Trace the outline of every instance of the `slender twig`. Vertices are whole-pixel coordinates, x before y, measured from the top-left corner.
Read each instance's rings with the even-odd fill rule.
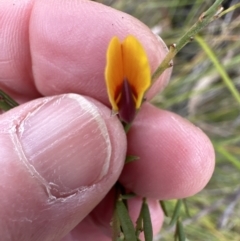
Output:
[[[240,3],[238,3],[230,7],[221,13],[220,16],[221,17],[226,14],[230,12],[236,10],[234,9],[240,8]]]
[[[207,25],[214,20],[219,17],[220,14],[223,9],[220,4],[224,1],[222,0],[216,0],[215,2],[206,12],[202,13],[198,20],[180,39],[176,44],[172,44],[168,53],[162,62],[153,74],[152,77],[152,83],[154,83],[161,74],[168,68],[172,66],[172,62],[171,62],[174,57],[188,42],[192,41],[194,36],[202,29]]]

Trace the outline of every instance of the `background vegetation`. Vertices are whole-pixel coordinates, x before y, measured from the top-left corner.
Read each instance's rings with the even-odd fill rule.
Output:
[[[214,145],[216,153],[216,168],[211,180],[205,189],[193,197],[187,199],[191,217],[186,217],[183,221],[187,239],[197,241],[218,240],[225,241],[240,241],[240,235],[240,111],[240,103],[228,89],[226,79],[222,78],[216,66],[211,59],[212,55],[206,54],[206,48],[210,49],[215,55],[222,66],[222,70],[226,71],[230,80],[239,91],[240,88],[240,7],[232,11],[212,23],[199,34],[206,45],[204,50],[197,40],[190,43],[180,51],[174,60],[174,66],[171,81],[166,89],[152,101],[159,107],[179,114],[201,128],[211,139]],[[174,43],[196,22],[199,17],[214,1],[210,0],[131,0],[100,0],[99,2],[128,13],[139,19],[161,36],[168,45]],[[162,240],[173,240],[173,230],[168,228],[169,221],[167,217],[166,224],[158,238]],[[239,0],[225,0],[224,9],[239,3]],[[170,210],[175,206],[174,201],[167,205]]]

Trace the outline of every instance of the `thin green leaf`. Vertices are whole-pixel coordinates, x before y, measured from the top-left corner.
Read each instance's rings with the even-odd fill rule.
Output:
[[[19,105],[16,101],[3,91],[1,89],[0,92],[0,96],[2,96],[5,100],[9,102],[9,105],[10,103],[12,107],[15,107]]]
[[[187,199],[183,199],[183,204],[185,209],[186,215],[190,218],[191,217],[190,213],[187,202]]]
[[[127,155],[125,160],[125,164],[127,164],[134,161],[139,159],[139,157],[137,156],[131,155]]]
[[[124,129],[126,134],[127,134],[131,127],[132,123],[123,123]]]
[[[120,222],[123,232],[124,236],[126,241],[137,241],[137,239],[135,235],[135,231],[134,226],[130,217],[128,211],[123,202],[121,198],[120,198],[117,200],[116,207],[117,212]]]
[[[222,77],[223,81],[230,92],[237,102],[239,105],[240,103],[240,96],[239,92],[228,75],[223,65],[221,64],[216,56],[209,46],[202,37],[198,36],[196,36],[195,39],[199,44],[205,52],[214,65],[216,69],[220,75]]]
[[[7,111],[11,109],[12,108],[8,103],[3,100],[0,100],[0,109],[5,110],[3,111]]]
[[[178,219],[177,222],[177,230],[178,240],[181,241],[186,241],[184,230],[182,223],[180,219]]]
[[[222,154],[229,162],[239,170],[240,170],[240,163],[239,159],[235,157],[227,151],[224,147],[216,145],[215,146],[215,147],[217,151],[218,152]]]
[[[127,200],[132,198],[137,196],[135,195],[137,194],[131,193],[127,194],[121,195],[121,197],[123,200]]]
[[[153,234],[151,218],[149,208],[146,200],[144,197],[143,202],[142,209],[143,225],[143,226],[145,241],[152,241],[153,239]]]
[[[136,229],[135,233],[137,238],[138,238],[140,234],[143,230],[143,219],[142,212],[143,206],[142,204],[141,210],[139,214],[139,216],[136,222]]]
[[[163,211],[165,216],[168,217],[169,217],[169,214],[167,210],[165,201],[161,201],[161,199],[159,202]]]
[[[177,200],[177,203],[176,203],[172,218],[170,222],[170,226],[174,225],[176,223],[179,216],[182,204],[182,199]]]
[[[112,228],[113,232],[112,239],[114,241],[118,241],[119,239],[120,237],[121,239],[121,229],[120,222],[117,212],[116,208],[114,211],[112,223]]]
[[[19,105],[19,104],[3,91],[1,89],[0,91],[0,108],[6,111],[11,109]]]

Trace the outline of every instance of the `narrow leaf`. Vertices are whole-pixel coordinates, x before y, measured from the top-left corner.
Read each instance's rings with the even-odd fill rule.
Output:
[[[7,111],[11,109],[12,108],[8,103],[3,100],[0,99],[0,109],[4,110],[2,111]]]
[[[166,203],[165,202],[160,200],[159,202],[163,211],[165,216],[168,217],[169,217],[169,214],[166,207]]]
[[[180,199],[178,200],[177,201],[177,202],[175,206],[174,212],[172,218],[170,222],[170,226],[171,226],[176,223],[179,216],[182,204],[182,200]]]
[[[126,134],[127,134],[131,127],[131,123],[128,123],[126,124],[123,122],[124,129]]]
[[[115,209],[113,214],[112,227],[113,232],[112,236],[112,240],[114,241],[118,241],[120,239],[121,241],[121,231],[120,222],[117,212],[117,210]]]
[[[186,214],[190,219],[191,217],[190,212],[188,207],[187,200],[188,199],[183,199],[183,202]]]
[[[153,235],[152,224],[150,214],[149,208],[147,202],[145,198],[144,197],[143,204],[142,212],[143,220],[143,226],[145,241],[152,241],[153,239]]]
[[[235,167],[239,170],[240,170],[240,163],[238,158],[237,158],[229,152],[226,149],[226,148],[219,145],[216,145],[215,147],[217,151],[218,152],[226,158],[226,160],[227,160]]]
[[[137,241],[135,234],[135,231],[134,226],[130,217],[128,211],[123,202],[121,198],[120,198],[117,200],[116,207],[117,212],[120,222],[124,235],[126,241]]]
[[[127,200],[132,198],[137,196],[135,195],[137,194],[131,193],[127,194],[121,195],[121,197],[123,200]]]
[[[232,81],[224,67],[220,62],[216,55],[212,50],[207,43],[202,37],[198,36],[195,37],[195,38],[199,45],[200,45],[207,55],[212,62],[214,66],[218,72],[220,76],[221,76],[224,83],[232,95],[235,99],[238,104],[240,104],[240,94],[237,88]]]
[[[143,217],[142,213],[143,205],[142,205],[139,215],[139,216],[136,222],[136,229],[135,234],[136,232],[136,237],[138,238],[140,234],[143,230]]]
[[[186,241],[184,230],[182,223],[180,219],[178,219],[177,222],[177,228],[178,240],[181,241]]]
[[[125,164],[127,164],[134,161],[139,159],[139,157],[137,156],[131,155],[127,155],[125,160]]]
[[[0,108],[6,111],[11,109],[19,105],[18,104],[15,100],[14,100],[8,95],[4,92],[5,91],[0,90]]]

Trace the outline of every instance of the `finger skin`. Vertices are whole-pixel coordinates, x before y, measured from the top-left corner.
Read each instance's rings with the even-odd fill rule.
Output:
[[[207,136],[199,129],[181,117],[173,113],[159,109],[147,103],[145,103],[133,124],[128,135],[128,155],[135,155],[140,159],[126,165],[121,175],[120,180],[123,185],[140,196],[144,196],[162,200],[167,199],[182,198],[193,195],[203,189],[211,177],[214,169],[215,161],[215,155],[213,147]]]
[[[0,116],[0,142],[1,146],[0,159],[1,172],[0,179],[0,191],[1,195],[0,210],[0,227],[1,239],[7,241],[39,241],[57,241],[72,230],[104,197],[114,184],[119,176],[124,163],[126,148],[126,138],[122,127],[117,118],[109,116],[109,109],[95,100],[88,99],[86,109],[82,109],[82,105],[78,106],[79,96],[71,94],[60,96],[41,98],[13,109]],[[73,131],[69,131],[66,126],[62,125],[62,137],[42,147],[42,133],[47,125],[58,125],[64,117],[63,113],[64,107],[69,125],[75,122]],[[43,113],[52,106],[55,110],[51,117],[40,129],[38,123],[34,127],[34,122],[30,120]],[[98,155],[89,153],[86,161],[80,154],[83,146],[86,150],[93,143],[97,146],[106,147],[108,151],[106,155],[104,150]],[[96,167],[94,172],[105,170],[105,167],[98,167],[97,162],[102,155],[110,161],[107,171],[99,178],[90,181],[91,176],[95,175],[92,168]],[[26,135],[28,128],[34,128],[34,135],[30,141],[33,147],[40,142],[39,149],[35,148],[35,152],[30,155],[26,142],[28,142]],[[45,152],[57,145],[60,141],[63,151],[58,148],[51,155],[33,162],[39,155],[44,156]],[[81,171],[80,165],[83,165],[89,177],[85,179],[75,177],[74,172]],[[81,134],[89,127],[94,129],[86,137],[91,141],[83,141],[87,138]],[[102,134],[106,140],[106,144],[103,145],[103,139],[99,137],[99,132],[96,125],[101,127]],[[60,190],[65,190],[69,184],[75,188],[62,195]],[[43,137],[47,140],[53,134],[49,132],[47,137]],[[79,183],[72,184],[73,179]],[[62,156],[58,156],[58,152],[62,152]],[[80,123],[73,121],[77,118]],[[65,172],[60,171],[65,167]],[[54,193],[59,190],[58,195]],[[74,177],[69,180],[69,176]],[[81,123],[84,118],[85,122]],[[89,115],[89,119],[85,117]]]
[[[31,57],[29,37],[29,24],[33,1],[27,0],[23,0],[15,2],[6,0],[0,0],[0,14],[1,18],[0,25],[0,44],[1,48],[0,55],[0,88],[4,90],[10,94],[20,102],[26,101],[32,98],[39,97],[40,95],[37,90],[33,81]]]
[[[6,90],[22,103],[42,95],[46,96],[69,92],[83,93],[96,99],[109,106],[104,80],[105,54],[110,39],[116,35],[122,40],[129,34],[135,35],[143,45],[147,52],[153,72],[167,53],[166,45],[158,41],[145,25],[128,15],[91,1],[45,0],[40,1],[24,0],[13,3],[7,0],[1,0],[0,5],[0,14],[1,18],[0,25],[0,43],[3,47],[0,53],[0,71],[1,75],[0,87]],[[211,143],[201,131],[181,118],[171,113],[154,109],[145,105],[136,120],[128,136],[128,154],[140,155],[140,160],[125,167],[121,180],[124,185],[141,196],[164,199],[173,198],[179,198],[191,195],[202,189],[208,181],[212,173],[214,165],[214,153]],[[168,68],[146,95],[149,99],[167,84],[171,72]],[[25,181],[21,181],[22,185],[18,184],[22,193],[19,197],[24,197],[31,194],[32,188],[38,190],[37,184],[29,184],[29,178]],[[24,178],[25,169],[19,172],[19,167],[14,167],[18,173],[12,176],[13,182],[18,182],[22,174]],[[26,207],[32,202],[36,202],[34,194],[25,204],[25,199],[21,199],[17,205]],[[14,235],[29,231],[21,227],[11,225]],[[43,208],[41,197],[39,203],[37,198],[36,209]],[[9,200],[14,201],[16,197],[11,194],[16,191],[13,187]],[[66,219],[58,217],[58,224]],[[35,233],[42,232],[44,225]],[[107,110],[109,118],[111,110]],[[47,215],[44,210],[42,216]],[[13,147],[9,144],[11,152]],[[4,145],[9,145],[4,140]],[[109,120],[109,124],[115,125]],[[26,191],[22,191],[24,185]]]
[[[3,61],[0,64],[0,71],[2,74],[0,82],[1,87],[22,101],[39,96],[39,91],[43,96],[72,92],[87,95],[99,100],[103,103],[109,105],[104,78],[104,72],[106,61],[106,51],[110,40],[113,36],[117,36],[122,40],[129,34],[136,36],[146,49],[153,72],[162,60],[168,51],[165,44],[160,40],[142,23],[129,15],[92,1],[81,0],[77,1],[59,0],[44,0],[38,1],[22,0],[13,6],[10,1],[4,0],[1,3],[0,14],[4,20],[0,22],[1,32],[0,44],[3,46],[4,51],[0,53],[0,57]],[[162,89],[167,84],[172,69],[168,69],[159,79],[149,91],[146,97],[150,98]],[[19,96],[20,92],[25,98]]]
[[[106,50],[111,38],[116,35],[122,40],[129,34],[136,36],[146,49],[153,72],[163,59],[167,52],[166,46],[156,38],[146,26],[131,16],[108,7],[91,1],[78,1],[70,2],[66,0],[57,1],[57,11],[53,10],[56,4],[56,0],[43,0],[37,1],[33,8],[30,29],[30,39],[31,45],[34,77],[37,88],[43,95],[56,94],[67,92],[76,92],[93,97],[105,104],[109,105],[103,73],[106,63]],[[158,83],[151,92],[151,96],[166,84],[171,70],[167,70],[165,74],[159,79]]]

